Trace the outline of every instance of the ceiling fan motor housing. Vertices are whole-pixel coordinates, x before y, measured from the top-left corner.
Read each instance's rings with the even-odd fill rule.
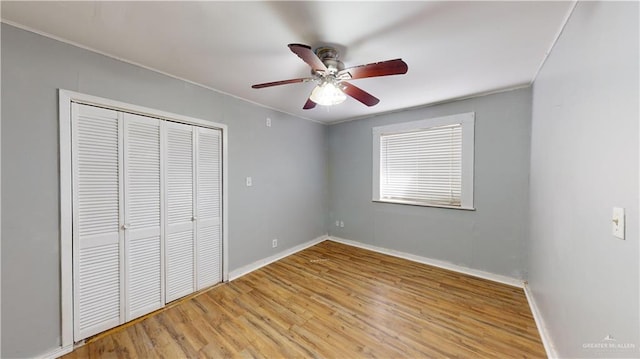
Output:
[[[318,57],[325,65],[328,69],[330,74],[336,73],[344,69],[344,63],[338,59],[339,55],[338,51],[334,48],[330,47],[317,47],[314,52]],[[312,70],[312,74],[316,74],[316,71]]]

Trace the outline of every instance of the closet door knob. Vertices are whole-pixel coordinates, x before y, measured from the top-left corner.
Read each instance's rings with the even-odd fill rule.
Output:
[[[197,221],[197,217],[192,217],[192,221],[195,221],[193,222]]]
[[[127,230],[129,228],[129,224],[124,224],[120,227],[124,230]]]

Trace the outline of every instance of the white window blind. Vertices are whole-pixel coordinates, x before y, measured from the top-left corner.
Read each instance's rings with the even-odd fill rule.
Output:
[[[461,201],[462,163],[462,124],[455,124],[409,132],[380,135],[380,193],[381,199],[422,202],[439,205],[454,206],[460,206]]]
[[[455,115],[383,126],[373,128],[373,201],[464,209],[473,209],[473,174],[475,113]]]

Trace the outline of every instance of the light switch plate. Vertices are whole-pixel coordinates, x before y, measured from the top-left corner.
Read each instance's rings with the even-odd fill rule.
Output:
[[[624,208],[615,207],[613,208],[612,223],[612,234],[617,238],[625,240],[625,219]]]
[[[267,116],[266,121],[266,125],[267,127],[271,127],[271,118],[268,118]]]
[[[252,185],[252,178],[250,177],[246,177],[246,185],[247,187],[251,187]]]

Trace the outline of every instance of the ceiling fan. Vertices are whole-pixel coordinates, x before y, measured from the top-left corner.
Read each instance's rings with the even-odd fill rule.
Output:
[[[318,104],[326,106],[336,105],[345,101],[347,95],[367,106],[373,106],[379,103],[379,99],[347,81],[349,80],[403,74],[407,72],[409,66],[401,59],[396,59],[352,67],[344,69],[344,65],[338,58],[338,51],[331,47],[319,47],[314,51],[310,46],[302,44],[288,44],[289,49],[311,67],[311,77],[290,79],[253,85],[252,88],[257,89],[281,85],[313,81],[318,83],[302,108],[306,110],[314,108]]]

